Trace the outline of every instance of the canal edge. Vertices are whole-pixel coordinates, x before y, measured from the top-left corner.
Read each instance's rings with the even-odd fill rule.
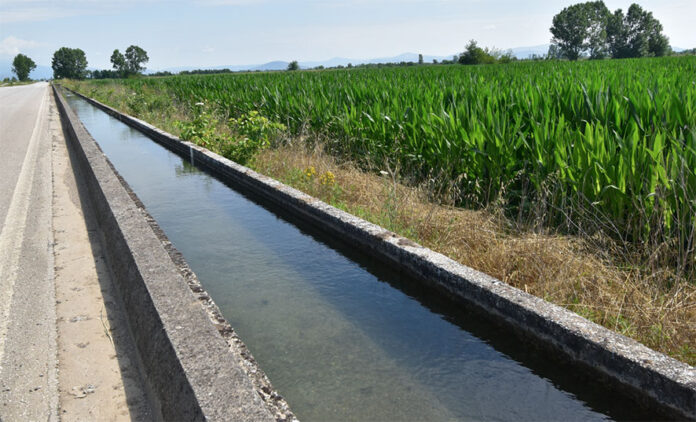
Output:
[[[224,318],[180,253],[176,250],[136,196],[117,172],[66,102],[58,88],[53,86],[65,133],[79,160],[77,164],[86,178],[91,203],[97,216],[108,261],[118,291],[129,315],[129,325],[135,340],[141,366],[153,404],[160,408],[164,420],[188,420],[297,421],[284,398],[277,393],[244,344]]]
[[[572,362],[588,370],[595,371],[605,380],[648,407],[658,409],[675,418],[696,419],[696,368],[653,350],[638,342],[592,322],[566,309],[538,298],[485,274],[465,266],[376,225],[331,206],[317,199],[194,144],[180,139],[143,121],[118,111],[93,99],[73,91],[77,95],[181,156],[203,166],[224,179],[249,191],[329,233],[340,236],[350,244],[364,248],[379,259],[482,311],[492,319],[521,332],[538,343],[539,347],[559,352]]]

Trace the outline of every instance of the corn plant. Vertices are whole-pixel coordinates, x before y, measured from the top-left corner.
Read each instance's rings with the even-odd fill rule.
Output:
[[[482,205],[503,198],[510,207],[524,212],[536,202],[545,201],[551,223],[580,213],[581,204],[589,204],[590,210],[610,218],[618,233],[633,241],[643,241],[658,232],[678,241],[686,251],[693,250],[696,202],[696,57],[579,62],[527,62],[483,67],[447,66],[403,67],[273,73],[255,73],[134,79],[122,81],[131,89],[166,92],[174,100],[192,107],[203,100],[221,115],[237,118],[257,113],[296,132],[307,130],[329,135],[332,150],[365,164],[394,163],[416,182],[437,173],[446,181],[457,180],[463,193],[462,201]]]

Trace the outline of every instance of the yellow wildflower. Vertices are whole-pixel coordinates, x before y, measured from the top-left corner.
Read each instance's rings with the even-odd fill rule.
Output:
[[[312,179],[316,174],[316,169],[312,166],[306,168],[304,174],[306,179]]]
[[[335,178],[334,174],[330,171],[328,171],[323,174],[322,174],[320,178],[320,182],[322,185],[333,186],[335,183]]]

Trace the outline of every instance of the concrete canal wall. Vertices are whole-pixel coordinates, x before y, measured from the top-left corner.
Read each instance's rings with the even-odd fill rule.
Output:
[[[74,149],[81,172],[87,179],[89,198],[98,220],[109,266],[126,311],[139,356],[139,364],[148,384],[150,400],[159,408],[164,420],[266,421],[295,419],[285,402],[272,388],[270,383],[241,342],[221,316],[218,309],[199,284],[181,256],[171,245],[123,180],[117,174],[94,140],[85,129],[58,90],[54,90],[69,145]]]
[[[377,226],[326,204],[314,198],[195,145],[181,140],[138,119],[123,114],[90,98],[82,97],[91,103],[127,124],[139,130],[167,148],[216,174],[224,180],[344,241],[448,294],[456,300],[475,308],[490,319],[509,328],[530,345],[549,351],[559,359],[580,366],[583,372],[591,374],[632,396],[648,407],[657,408],[673,417],[696,419],[696,368],[690,366],[650,349],[635,341],[591,322],[574,313],[519,290],[489,276],[474,270]]]

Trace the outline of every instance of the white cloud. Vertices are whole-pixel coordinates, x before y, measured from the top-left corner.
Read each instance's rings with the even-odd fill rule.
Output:
[[[9,36],[0,41],[0,55],[14,56],[26,50],[39,46],[39,43],[34,41],[26,40],[19,39],[13,36]]]

